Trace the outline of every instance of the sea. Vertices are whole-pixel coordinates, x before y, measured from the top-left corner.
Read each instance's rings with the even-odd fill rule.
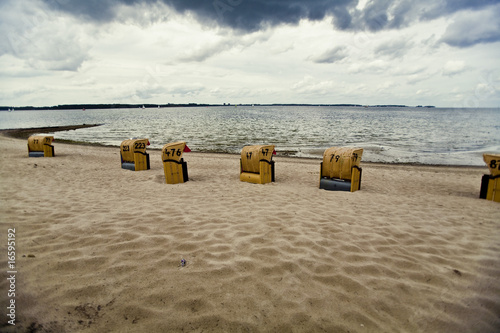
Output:
[[[239,154],[243,146],[258,144],[275,144],[277,156],[287,156],[303,158],[321,158],[325,148],[337,146],[359,147],[364,149],[361,161],[388,163],[403,163],[437,165],[483,166],[482,153],[500,153],[500,108],[451,108],[393,107],[316,106],[230,106],[141,108],[111,109],[12,111],[0,112],[0,129],[23,128],[87,124],[102,124],[96,127],[54,133],[55,139],[62,139],[117,146],[125,139],[136,138],[149,138],[151,148],[161,148],[164,144],[184,140],[192,151]]]

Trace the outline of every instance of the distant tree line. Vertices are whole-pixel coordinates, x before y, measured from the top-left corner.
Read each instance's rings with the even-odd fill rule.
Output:
[[[19,110],[66,110],[99,109],[105,109],[140,108],[177,107],[196,107],[211,106],[208,104],[199,104],[195,103],[183,104],[172,104],[167,104],[67,104],[52,106],[41,106],[43,107],[27,106],[16,107],[8,106],[0,106],[0,111]]]
[[[0,106],[0,111],[25,110],[71,110],[104,109],[124,109],[147,108],[157,108],[180,107],[209,107],[232,106],[232,105],[230,103],[218,104],[200,104],[196,103],[180,104],[174,104],[170,103],[166,104],[119,104],[115,103],[113,104],[67,104],[52,106],[41,106],[43,107],[27,106],[16,107],[8,106]],[[349,104],[282,104],[277,103],[273,104],[234,104],[233,106],[324,106],[349,107],[408,107],[405,105],[371,105]],[[423,106],[427,108],[431,108],[435,106]],[[423,107],[419,105],[418,107]]]

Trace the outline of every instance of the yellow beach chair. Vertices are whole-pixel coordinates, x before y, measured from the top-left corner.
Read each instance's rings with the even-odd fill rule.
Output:
[[[150,170],[150,162],[149,155],[146,151],[147,146],[150,144],[148,139],[147,138],[143,139],[136,139],[124,140],[121,144],[120,148],[121,164],[121,168],[135,171],[146,170]]]
[[[483,154],[483,159],[487,165],[490,171],[490,175],[483,175],[481,184],[480,197],[481,198],[494,201],[496,202],[500,202],[500,154]]]
[[[240,165],[240,180],[246,182],[261,184],[269,183],[275,181],[275,172],[274,161],[272,161],[272,156],[276,154],[274,145],[255,145],[253,146],[244,146],[241,152]]]
[[[55,155],[54,151],[54,147],[51,143],[55,140],[53,136],[30,136],[28,139],[28,151],[29,157],[54,157]]]
[[[363,152],[363,148],[335,147],[325,149],[323,156],[323,161],[321,162],[319,188],[322,189],[336,191],[348,191],[353,192],[359,190],[361,186],[361,180],[362,170],[360,166],[361,157]]]
[[[191,151],[185,142],[176,142],[164,145],[162,149],[162,158],[164,169],[165,178],[167,184],[172,184],[183,183],[189,180],[188,178],[187,163],[183,160],[182,156],[184,152],[189,152]]]

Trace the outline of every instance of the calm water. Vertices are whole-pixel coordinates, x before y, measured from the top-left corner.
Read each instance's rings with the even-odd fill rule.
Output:
[[[482,152],[500,152],[500,109],[458,109],[331,107],[297,107],[230,106],[223,107],[91,110],[61,111],[24,111],[0,112],[0,128],[34,127],[102,123],[100,127],[55,133],[56,138],[93,142],[119,146],[120,142],[131,137],[146,137],[150,139],[151,147],[160,148],[166,143],[183,140],[193,151],[239,153],[244,145],[266,143],[275,144],[277,153],[300,157],[321,157],[324,150],[332,146],[356,146],[364,148],[363,160],[376,162],[463,165],[483,165]]]

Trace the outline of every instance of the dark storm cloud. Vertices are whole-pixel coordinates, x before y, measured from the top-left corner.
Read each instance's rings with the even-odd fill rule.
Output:
[[[114,10],[115,6],[121,3],[129,4],[133,4],[133,2],[125,0],[124,1],[114,0],[109,1],[89,0],[84,1],[72,0],[42,0],[53,8],[67,12],[75,16],[79,16],[92,19],[98,21],[106,21],[114,19],[115,14]]]
[[[474,10],[483,8],[487,6],[494,5],[500,3],[500,0],[446,0],[448,1],[434,2],[436,9],[431,11],[427,11],[422,15],[424,19],[427,18],[435,18],[444,15],[450,14],[465,9],[470,9]]]
[[[356,5],[356,1],[348,0],[338,0],[334,1],[322,0],[316,0],[305,2],[294,0],[290,1],[284,0],[269,1],[265,0],[160,0],[165,4],[180,13],[193,13],[201,23],[213,24],[214,23],[244,31],[254,31],[260,29],[262,25],[268,24],[272,26],[279,24],[297,24],[301,19],[320,20],[327,15],[338,16],[339,27],[347,28],[350,24],[349,14],[345,9]],[[115,9],[117,5],[153,4],[159,2],[154,0],[110,0],[106,1],[92,0],[87,1],[75,0],[43,0],[53,8],[66,12],[79,17],[92,19],[101,22],[115,20]]]
[[[498,19],[500,16],[500,5],[490,7],[488,10],[474,12],[465,14],[457,15],[453,23],[448,26],[441,40],[443,42],[451,46],[463,48],[475,45],[481,43],[491,43],[500,41],[500,22]]]
[[[116,18],[116,5],[154,4],[162,2],[180,13],[191,13],[201,22],[205,24],[216,24],[233,28],[245,32],[259,30],[262,26],[284,24],[297,24],[301,19],[314,20],[320,20],[327,16],[333,17],[333,23],[337,29],[346,30],[363,30],[378,31],[384,29],[403,27],[419,20],[432,19],[466,9],[478,9],[499,3],[499,0],[450,0],[444,1],[426,0],[422,1],[406,0],[395,1],[389,0],[372,0],[361,10],[356,9],[359,0],[312,0],[308,1],[298,0],[169,0],[89,0],[85,1],[77,0],[43,0],[53,8],[70,13],[74,15],[102,22],[110,21]]]

